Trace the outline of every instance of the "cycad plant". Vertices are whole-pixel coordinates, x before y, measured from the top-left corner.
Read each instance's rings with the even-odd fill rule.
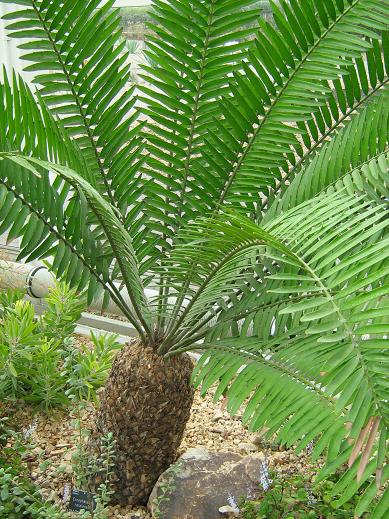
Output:
[[[21,39],[19,46],[36,88],[33,94],[19,77],[5,78],[1,87],[0,231],[21,239],[21,259],[49,258],[53,272],[79,290],[87,290],[89,301],[101,292],[113,300],[139,333],[139,343],[124,347],[115,360],[96,423],[96,434],[113,431],[117,447],[116,499],[133,503],[145,502],[157,478],[175,457],[193,399],[190,378],[192,367],[185,351],[203,350],[192,380],[204,391],[217,383],[216,398],[226,393],[231,414],[243,406],[243,422],[301,450],[313,442],[314,457],[327,456],[321,478],[348,462],[350,468],[334,488],[343,503],[363,485],[367,486],[355,514],[362,515],[378,491],[382,497],[372,517],[384,517],[388,502],[386,451],[389,424],[387,335],[389,330],[388,187],[388,0],[293,0],[272,2],[273,23],[264,22],[253,0],[154,0],[148,51],[151,65],[143,68],[148,83],[136,95],[127,85],[129,73],[113,0],[99,7],[99,0],[15,0],[20,9],[7,15],[9,36]]]

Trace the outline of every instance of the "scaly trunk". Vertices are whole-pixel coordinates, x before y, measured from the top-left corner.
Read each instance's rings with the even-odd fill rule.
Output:
[[[116,462],[113,501],[123,504],[145,504],[159,476],[174,461],[188,420],[193,399],[193,389],[190,384],[190,378],[193,365],[189,357],[185,355],[165,360],[150,348],[138,343],[133,343],[125,346],[116,357],[102,396],[100,407],[91,441],[92,447],[95,451],[100,436],[111,431],[116,441]]]

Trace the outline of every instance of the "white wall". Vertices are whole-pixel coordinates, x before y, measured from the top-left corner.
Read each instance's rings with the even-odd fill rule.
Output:
[[[1,77],[3,66],[5,66],[8,74],[13,69],[19,72],[21,72],[23,65],[20,59],[19,60],[20,53],[17,47],[17,40],[9,38],[6,34],[5,27],[6,24],[1,18],[0,23],[0,66],[1,70],[0,75]],[[6,4],[0,3],[0,16],[17,9],[21,7],[14,4]]]

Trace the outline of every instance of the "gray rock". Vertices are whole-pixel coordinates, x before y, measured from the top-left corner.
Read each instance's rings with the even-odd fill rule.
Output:
[[[228,505],[219,508],[219,513],[224,516],[227,517],[238,517],[239,515],[239,510],[238,510],[234,507]]]
[[[241,443],[238,445],[238,449],[241,454],[250,454],[257,451],[258,450],[256,445],[252,443]]]
[[[229,512],[236,511],[236,506],[240,497],[254,497],[258,496],[260,485],[260,465],[263,458],[260,454],[245,456],[228,452],[214,453],[201,448],[189,450],[160,477],[153,490],[148,503],[148,508],[151,514],[159,519],[218,519],[231,516]]]
[[[181,457],[179,461],[192,459],[200,461],[205,461],[211,459],[211,454],[207,449],[199,447],[200,448],[192,448],[188,449]]]
[[[212,419],[212,421],[217,422],[225,418],[225,414],[224,413],[220,411],[216,411]]]

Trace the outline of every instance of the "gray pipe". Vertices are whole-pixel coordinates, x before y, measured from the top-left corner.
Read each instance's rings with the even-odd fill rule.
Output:
[[[39,299],[45,298],[48,295],[50,288],[55,286],[55,278],[45,266],[41,265],[36,266],[31,264],[23,264],[4,260],[0,260],[0,288],[4,289],[9,288],[17,290],[26,290],[28,295],[32,298]],[[105,312],[115,315],[123,315],[122,311],[110,300]],[[102,311],[103,296],[101,295],[90,305],[89,310],[94,311]],[[121,289],[120,293],[130,308],[131,308],[130,300],[126,289]],[[151,297],[155,296],[156,292],[146,289],[146,296]]]

